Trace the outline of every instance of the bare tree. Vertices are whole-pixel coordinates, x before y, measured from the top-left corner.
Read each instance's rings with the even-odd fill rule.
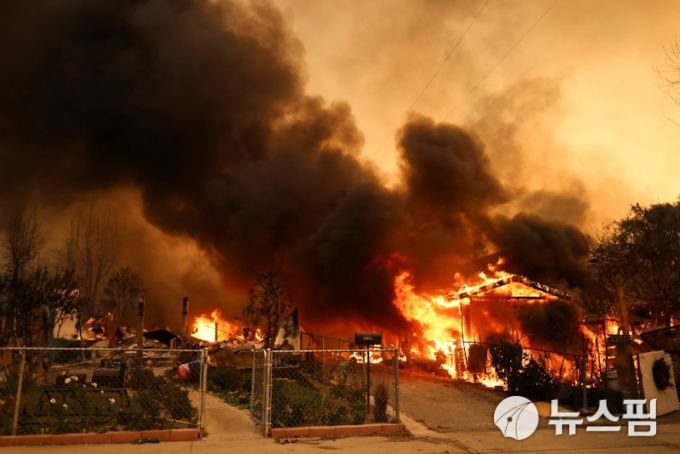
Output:
[[[670,97],[676,102],[680,103],[680,95],[678,92],[678,88],[680,88],[680,38],[677,38],[669,44],[663,46],[666,58],[666,66],[658,70],[659,74],[666,84]]]
[[[67,270],[74,270],[80,283],[80,290],[85,308],[90,311],[95,311],[99,291],[103,281],[112,271],[118,257],[121,240],[120,229],[114,218],[107,214],[99,214],[92,205],[86,210],[80,212],[71,222],[70,232],[65,240],[62,254],[62,267]]]
[[[5,226],[4,233],[0,246],[6,260],[6,270],[7,276],[5,286],[5,301],[3,305],[2,330],[3,334],[10,336],[17,334],[17,319],[23,311],[21,297],[21,282],[27,273],[29,265],[38,257],[42,244],[42,237],[39,224],[35,214],[22,205],[16,208],[11,214]]]
[[[36,218],[35,213],[30,213],[25,206],[19,206],[11,215],[6,225],[3,239],[1,244],[4,253],[6,257],[8,270],[14,280],[20,279],[30,263],[37,258],[42,244],[42,240],[40,228]]]
[[[291,299],[278,279],[274,265],[268,271],[256,273],[256,283],[249,291],[249,301],[245,309],[243,318],[252,337],[257,329],[261,330],[265,348],[272,348],[281,325],[284,320],[293,310]]]
[[[72,272],[68,272],[52,274],[44,267],[37,267],[20,280],[18,296],[20,301],[18,326],[25,344],[30,346],[42,340],[49,346],[55,327],[61,327],[67,317],[80,313],[80,300],[77,285]],[[42,339],[37,335],[42,332]]]
[[[133,323],[135,319],[135,305],[143,291],[143,282],[139,275],[137,274],[128,267],[121,267],[112,274],[104,290],[104,303],[113,309],[114,319],[119,325]]]

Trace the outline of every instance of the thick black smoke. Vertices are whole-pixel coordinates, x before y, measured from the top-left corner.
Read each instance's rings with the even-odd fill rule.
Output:
[[[490,240],[503,251],[503,255],[509,260],[506,266],[507,271],[521,273],[547,283],[576,287],[586,284],[585,263],[589,250],[588,238],[576,227],[562,222],[546,220],[531,214],[520,213],[511,218],[501,216],[495,217],[493,226],[488,233]]]
[[[493,174],[480,140],[460,128],[413,116],[398,134],[405,182],[401,188],[387,189],[372,169],[358,160],[363,138],[346,103],[329,104],[305,93],[301,45],[289,31],[279,12],[266,3],[213,2],[206,0],[102,0],[32,1],[7,0],[0,4],[0,198],[18,198],[33,192],[52,204],[68,204],[80,195],[131,183],[142,191],[146,218],[167,233],[188,235],[210,253],[228,285],[246,288],[254,271],[276,263],[307,322],[348,318],[379,326],[400,326],[405,322],[392,303],[392,278],[404,266],[437,280],[450,278],[457,265],[490,253],[496,246],[511,253],[511,264],[519,271],[561,278],[560,272],[583,257],[585,236],[573,227],[520,215],[510,220],[492,216],[493,209],[510,197]]]
[[[410,258],[417,283],[436,287],[450,285],[454,272],[476,271],[463,269],[465,263],[487,254],[484,230],[479,227],[486,223],[489,209],[505,201],[507,195],[492,171],[481,141],[471,134],[456,126],[448,124],[436,124],[433,120],[420,116],[412,116],[399,132],[398,136],[404,182],[403,194],[408,215],[409,229],[400,245],[405,255]]]
[[[404,166],[403,171],[408,193],[408,199],[416,209],[423,209],[436,216],[463,213],[471,215],[485,210],[488,206],[504,201],[506,197],[498,179],[492,174],[488,158],[484,152],[481,141],[467,132],[453,125],[437,124],[427,118],[414,116],[400,133],[400,144]]]
[[[491,214],[495,207],[509,200],[509,195],[492,171],[490,163],[480,140],[456,126],[445,124],[435,124],[432,120],[415,116],[400,131],[400,143],[406,191],[406,203],[416,229],[406,247],[407,256],[416,259],[413,266],[429,279],[451,279],[451,270],[476,272],[480,269],[477,262],[471,270],[459,269],[454,264],[462,261],[475,262],[477,257],[486,256],[490,245],[507,259],[507,269],[550,284],[578,286],[583,282],[584,262],[589,250],[588,238],[576,226],[560,221],[543,218],[533,214],[519,213],[511,218]],[[545,205],[551,199],[554,206],[543,206],[544,211],[570,210],[572,199],[568,194],[534,194],[534,199]]]
[[[581,335],[578,329],[578,325],[582,319],[582,313],[577,306],[571,303],[562,301],[552,301],[542,304],[527,304],[520,307],[517,312],[518,317],[522,331],[530,334],[529,342],[531,346],[537,347],[548,348],[558,351],[567,351],[571,348],[576,348],[575,354],[580,346]]]

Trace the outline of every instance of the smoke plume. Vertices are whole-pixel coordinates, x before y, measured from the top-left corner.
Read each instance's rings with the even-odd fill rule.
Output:
[[[0,196],[14,200],[31,194],[53,207],[70,206],[82,196],[131,185],[141,192],[144,218],[165,234],[193,239],[219,271],[226,288],[243,291],[250,285],[253,272],[275,263],[300,309],[303,321],[312,325],[348,319],[375,327],[399,327],[407,323],[392,304],[394,275],[407,266],[422,285],[438,285],[451,278],[457,266],[500,250],[508,255],[512,269],[538,279],[567,280],[587,252],[587,238],[576,227],[525,213],[506,218],[495,211],[513,197],[494,173],[482,139],[459,127],[413,115],[398,133],[404,184],[387,188],[373,168],[361,159],[362,137],[347,103],[332,103],[306,94],[302,47],[277,10],[264,1],[248,4],[194,0],[70,0],[66,2],[7,0],[0,5]]]

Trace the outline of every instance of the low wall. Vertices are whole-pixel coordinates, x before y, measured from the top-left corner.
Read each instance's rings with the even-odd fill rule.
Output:
[[[97,444],[120,443],[131,443],[142,439],[151,440],[156,440],[164,442],[175,441],[194,441],[199,439],[199,429],[165,429],[163,430],[127,431],[98,433],[66,434],[60,434],[0,436],[0,447],[15,446],[58,445]]]
[[[347,425],[325,426],[311,426],[283,428],[271,428],[271,436],[275,438],[317,437],[322,438],[362,436],[400,433],[405,431],[404,424],[364,424],[362,425]]]

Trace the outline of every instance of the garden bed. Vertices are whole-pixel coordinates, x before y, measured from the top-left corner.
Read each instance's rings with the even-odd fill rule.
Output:
[[[55,371],[55,366],[40,375],[28,369],[24,374],[16,435],[38,435],[44,438],[59,435],[99,434],[150,431],[169,431],[188,428],[197,429],[198,410],[190,401],[188,393],[190,384],[179,382],[175,374],[174,367],[129,366],[127,373],[122,369],[114,374],[102,372],[117,371],[113,369],[103,369],[90,365],[70,364],[67,373]],[[13,417],[16,406],[17,374],[16,367],[10,367],[2,376],[0,391],[0,436],[11,435]]]

